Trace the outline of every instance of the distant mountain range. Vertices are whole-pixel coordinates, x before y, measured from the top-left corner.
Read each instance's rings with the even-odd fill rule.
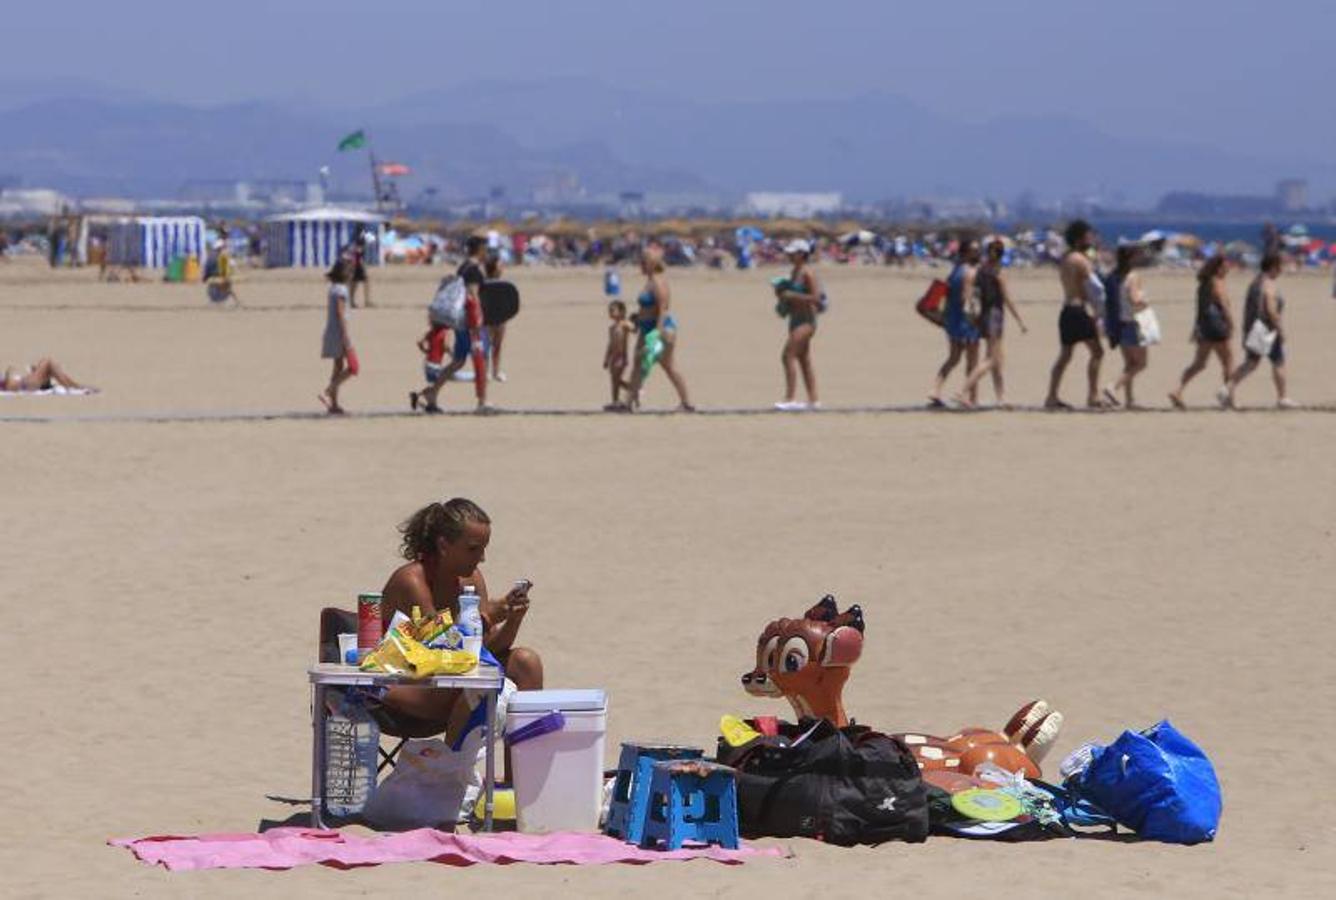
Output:
[[[734,102],[633,91],[586,80],[560,79],[539,83],[484,82],[416,95],[367,108],[336,109],[288,100],[202,107],[155,101],[77,84],[0,85],[0,178],[18,175],[27,186],[49,186],[83,196],[175,197],[186,181],[205,179],[314,179],[321,165],[331,165],[335,190],[366,189],[366,157],[334,151],[340,136],[365,127],[380,157],[409,165],[414,171],[403,185],[406,197],[432,187],[444,198],[477,197],[499,184],[514,198],[527,198],[536,190],[578,184],[593,194],[632,190],[666,194],[714,194],[730,199],[752,190],[840,191],[854,201],[944,195],[1011,198],[1028,189],[1045,198],[1117,193],[1143,204],[1172,189],[1266,194],[1280,177],[1307,177],[1320,200],[1336,188],[1336,164],[1286,157],[1259,159],[1177,140],[1130,141],[1071,117],[1004,117],[977,124],[934,113],[892,93],[874,92],[822,99]]]

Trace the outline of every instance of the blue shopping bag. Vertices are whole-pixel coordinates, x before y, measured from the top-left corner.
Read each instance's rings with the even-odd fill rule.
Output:
[[[1125,731],[1111,746],[1093,748],[1091,764],[1068,783],[1082,798],[1090,801],[1144,838],[1187,845],[1214,839],[1222,810],[1221,790],[1211,761],[1196,744],[1165,720],[1142,732]]]

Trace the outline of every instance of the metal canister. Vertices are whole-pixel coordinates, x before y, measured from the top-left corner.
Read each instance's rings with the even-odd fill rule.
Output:
[[[376,649],[383,637],[382,620],[382,594],[377,591],[358,594],[358,617],[357,642],[359,658]]]

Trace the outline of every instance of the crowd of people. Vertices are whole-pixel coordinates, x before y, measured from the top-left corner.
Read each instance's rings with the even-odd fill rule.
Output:
[[[766,226],[684,221],[641,226],[560,224],[551,231],[521,227],[483,229],[492,253],[508,265],[588,266],[637,264],[642,246],[649,243],[659,247],[666,267],[749,268],[785,263],[787,246],[795,237],[809,241],[811,262],[909,267],[950,267],[961,252],[961,232],[956,229],[857,227],[848,222],[849,231],[803,222],[784,222]],[[1141,233],[1142,240],[1159,245],[1158,261],[1163,265],[1187,268],[1222,254],[1239,263],[1254,265],[1267,251],[1281,254],[1292,268],[1325,264],[1336,258],[1336,245],[1305,235],[1291,235],[1269,225],[1263,228],[1256,242],[1208,240],[1186,233],[1152,230]],[[380,253],[387,262],[433,263],[459,257],[469,233],[408,232],[390,229]],[[1060,229],[1019,227],[997,233],[1007,268],[1057,265],[1065,255],[1067,246]],[[1100,263],[1111,268],[1114,261],[1111,247]]]
[[[1154,259],[1154,241],[1122,241],[1117,247],[1112,268],[1102,274],[1097,267],[1095,230],[1088,222],[1076,220],[1065,231],[1066,252],[1059,261],[1058,274],[1063,300],[1058,319],[1059,353],[1051,369],[1045,409],[1068,410],[1073,407],[1061,398],[1062,381],[1078,347],[1086,349],[1086,406],[1090,408],[1139,408],[1135,395],[1135,379],[1148,367],[1150,347],[1160,342],[1159,325],[1139,272]],[[1168,399],[1176,409],[1187,409],[1183,393],[1214,353],[1220,361],[1223,379],[1215,398],[1221,407],[1234,408],[1236,388],[1267,358],[1271,364],[1278,408],[1289,409],[1296,405],[1289,395],[1285,367],[1284,301],[1277,287],[1285,264],[1279,252],[1264,254],[1244,299],[1242,328],[1236,329],[1225,281],[1234,264],[1224,255],[1216,255],[1200,265],[1193,333],[1194,355]],[[929,407],[947,407],[942,395],[946,382],[963,357],[967,376],[953,403],[965,409],[977,406],[979,380],[991,372],[998,405],[1004,407],[1001,340],[1007,310],[1022,329],[1026,328],[1010,297],[1001,262],[1003,245],[995,240],[988,242],[986,260],[981,259],[978,242],[968,237],[961,241],[955,266],[948,278],[942,320],[948,352],[929,393]],[[1122,370],[1110,385],[1101,386],[1105,341],[1122,356]],[[1238,334],[1243,339],[1244,361],[1235,369],[1230,341]],[[979,362],[979,341],[987,341],[987,358]]]
[[[1044,409],[1072,410],[1061,394],[1064,377],[1079,348],[1085,351],[1085,405],[1091,409],[1138,408],[1136,381],[1149,365],[1149,348],[1160,341],[1159,324],[1140,273],[1161,251],[1156,240],[1119,241],[1108,267],[1101,267],[1096,230],[1079,219],[1068,224],[1056,270],[1063,301],[1057,317],[1058,354],[1052,366]],[[928,392],[928,408],[977,408],[981,383],[991,380],[997,407],[1010,408],[1005,395],[1005,335],[1008,316],[1024,334],[1030,331],[1012,295],[1008,277],[1007,242],[994,236],[983,241],[967,234],[955,240],[956,258],[945,282],[940,320],[946,339],[946,355]],[[1199,265],[1193,356],[1168,399],[1175,408],[1186,409],[1184,391],[1213,355],[1220,360],[1223,382],[1215,397],[1220,406],[1233,409],[1236,388],[1267,358],[1271,365],[1279,409],[1292,408],[1285,371],[1284,301],[1277,288],[1285,260],[1274,250],[1263,257],[1243,303],[1241,327],[1237,328],[1225,280],[1236,264],[1220,253]],[[608,278],[608,334],[602,365],[610,380],[609,412],[637,411],[645,381],[657,366],[677,394],[679,411],[694,412],[685,377],[675,364],[679,329],[663,246],[650,242],[640,248],[638,262],[645,281],[631,308],[620,297],[620,284]],[[433,323],[417,344],[424,357],[424,387],[409,393],[410,408],[439,414],[439,393],[471,360],[478,412],[492,411],[487,401],[488,372],[503,381],[499,360],[504,326],[484,327],[481,294],[485,284],[501,277],[503,265],[491,241],[474,235],[464,245],[466,256],[455,272],[466,288],[466,323],[454,328]],[[813,264],[815,243],[797,238],[783,245],[789,274],[771,280],[778,315],[786,320],[787,331],[780,354],[784,391],[774,408],[787,413],[821,408],[813,349],[819,321],[829,302]],[[358,370],[348,327],[350,257],[332,269],[322,356],[332,360],[331,380],[319,399],[331,413],[339,413],[338,388]],[[1105,344],[1121,356],[1121,371],[1105,384]],[[945,389],[962,362],[964,381],[948,400]],[[1243,339],[1244,360],[1236,368],[1231,343],[1236,336]],[[806,399],[797,397],[800,378]]]

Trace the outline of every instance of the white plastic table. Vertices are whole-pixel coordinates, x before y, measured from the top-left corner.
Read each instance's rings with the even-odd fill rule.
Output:
[[[491,831],[493,823],[495,772],[496,704],[504,686],[504,675],[496,666],[481,665],[472,672],[459,675],[444,675],[418,680],[392,675],[362,671],[354,666],[321,663],[307,670],[312,688],[312,717],[313,735],[311,820],[313,828],[323,828],[325,793],[325,768],[326,694],[329,687],[383,687],[402,684],[424,687],[479,690],[485,692],[486,714],[485,725],[484,830]]]

